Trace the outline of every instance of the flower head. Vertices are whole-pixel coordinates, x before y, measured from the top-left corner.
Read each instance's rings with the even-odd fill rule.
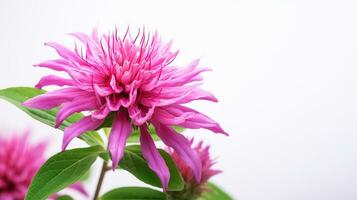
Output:
[[[63,78],[52,75],[46,76],[41,79],[36,87],[41,88],[48,85],[55,85],[63,88],[55,90],[26,101],[24,105],[32,108],[43,109],[49,109],[60,106],[55,126],[59,127],[66,118],[76,112],[89,111],[88,115],[64,130],[63,150],[72,139],[88,131],[97,129],[110,115],[114,115],[109,141],[108,148],[111,154],[113,163],[112,169],[116,168],[123,155],[126,140],[132,132],[132,127],[139,127],[141,134],[140,141],[144,156],[152,170],[156,172],[160,179],[164,189],[167,187],[170,175],[167,167],[160,155],[148,131],[148,125],[153,124],[158,135],[166,145],[175,149],[194,172],[196,180],[201,180],[201,163],[197,154],[190,148],[190,144],[184,136],[177,134],[171,127],[175,125],[187,128],[205,128],[217,133],[226,133],[217,123],[202,113],[182,105],[197,100],[218,101],[210,92],[199,88],[202,78],[199,74],[209,69],[196,67],[200,61],[196,60],[183,68],[171,64],[179,52],[170,50],[172,42],[164,43],[156,32],[153,34],[145,32],[145,29],[139,30],[137,34],[132,35],[129,28],[121,38],[116,30],[112,33],[99,36],[95,29],[91,35],[80,33],[72,33],[82,44],[81,49],[76,45],[73,51],[57,43],[50,42],[45,44],[55,49],[61,58],[40,63],[36,65],[67,73],[70,78]]]
[[[29,186],[33,177],[45,161],[44,152],[48,143],[44,142],[34,145],[29,144],[29,132],[20,135],[15,134],[10,138],[4,139],[1,134],[0,137],[0,200],[23,200],[27,192]],[[86,196],[87,194],[82,185],[78,182],[69,187],[78,191]]]
[[[43,154],[46,146],[45,142],[33,146],[29,145],[28,140],[28,134],[24,134],[23,136],[15,136],[9,139],[0,138],[0,200],[23,200],[26,194],[29,185],[33,177],[44,162],[45,158]]]
[[[184,161],[176,151],[170,148],[167,148],[168,153],[171,154],[172,157],[183,177],[185,181],[185,189],[181,191],[177,192],[170,192],[170,195],[174,197],[187,197],[187,199],[195,199],[201,195],[204,192],[208,190],[206,185],[211,177],[221,172],[220,170],[212,169],[212,166],[216,163],[212,159],[209,152],[210,146],[204,146],[202,140],[194,146],[194,139],[191,139],[190,142],[194,150],[199,156],[201,163],[202,167],[201,176],[202,177],[200,181],[194,180],[194,174],[192,170]]]

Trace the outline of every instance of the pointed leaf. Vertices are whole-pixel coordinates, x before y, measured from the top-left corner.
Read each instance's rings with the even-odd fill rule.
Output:
[[[216,199],[223,200],[233,200],[233,198],[231,197],[216,185],[212,183],[209,182],[207,186],[208,186],[209,190],[210,191],[205,192],[199,199],[200,200],[218,200]]]
[[[34,88],[28,87],[15,87],[11,88],[0,90],[0,98],[5,100],[11,103],[29,115],[33,118],[39,121],[52,127],[54,127],[55,123],[56,116],[59,109],[55,108],[50,110],[44,110],[32,109],[22,106],[23,102],[33,97],[37,96],[46,92],[46,91]],[[83,134],[79,137],[83,140],[88,144],[92,146],[99,145],[104,145],[103,141],[98,133],[94,131],[90,131]],[[83,115],[79,113],[76,113],[65,120],[60,127],[61,130],[69,126],[83,117]]]
[[[167,198],[166,194],[159,191],[148,188],[140,187],[121,187],[123,188],[118,188],[108,192],[101,197],[100,200],[167,200]]]
[[[52,194],[61,190],[71,185],[77,181],[89,170],[91,166],[95,161],[100,152],[106,151],[100,146],[94,146],[87,148],[82,148],[74,149],[58,153],[50,158],[45,163],[40,169],[35,176],[30,186],[25,200],[42,200],[47,198]]]
[[[71,196],[67,195],[62,195],[64,196],[60,196],[55,199],[57,200],[74,200]]]

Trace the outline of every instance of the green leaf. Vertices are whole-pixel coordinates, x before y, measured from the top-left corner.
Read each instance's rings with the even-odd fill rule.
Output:
[[[140,187],[121,187],[123,188],[118,188],[110,191],[103,195],[100,199],[101,200],[166,200],[167,198],[166,194],[162,192],[148,188]]]
[[[80,182],[87,182],[85,181],[89,180],[89,177],[90,179],[92,169],[90,168],[87,172],[86,171],[80,179],[79,178]]]
[[[60,196],[55,199],[57,200],[74,200],[71,196],[67,195],[62,195],[64,196]]]
[[[29,99],[42,94],[46,92],[46,91],[34,88],[28,87],[15,87],[11,88],[0,90],[0,99],[3,99],[11,103],[29,115],[33,118],[39,121],[52,127],[54,127],[56,116],[58,111],[57,107],[51,110],[44,110],[32,109],[22,106],[23,102]],[[84,141],[91,146],[100,145],[105,145],[102,139],[98,133],[94,131],[91,131],[81,135],[80,138]],[[62,130],[77,121],[83,117],[83,114],[77,113],[64,120],[60,128]]]
[[[95,161],[99,153],[106,151],[100,146],[95,146],[87,148],[82,148],[74,149],[58,153],[46,161],[44,165],[40,169],[35,176],[30,186],[25,200],[43,200],[52,194],[59,191],[76,182],[89,170],[91,166]]]
[[[208,187],[210,191],[205,192],[202,197],[199,198],[199,200],[232,200],[234,199],[231,197],[225,192],[216,185],[210,182],[208,183]]]
[[[156,174],[149,167],[146,160],[144,159],[139,145],[132,145],[126,147],[123,157],[119,164],[120,169],[123,169],[129,172],[143,182],[156,187],[162,187],[160,180]],[[184,187],[184,181],[180,173],[170,155],[163,150],[159,149],[161,155],[165,161],[169,169],[170,173],[170,179],[167,190],[170,191],[181,191]]]

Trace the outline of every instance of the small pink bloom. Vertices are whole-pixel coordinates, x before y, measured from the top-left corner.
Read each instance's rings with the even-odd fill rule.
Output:
[[[13,134],[11,138],[3,138],[3,134],[0,134],[0,200],[22,200],[24,199],[32,179],[42,165],[46,159],[44,153],[47,145],[46,141],[32,146],[29,142],[29,137],[30,133],[27,132],[21,135]],[[88,195],[80,183],[76,183],[69,187],[87,196]]]
[[[200,158],[202,168],[201,175],[202,179],[198,182],[195,178],[194,172],[189,165],[185,162],[177,151],[171,148],[167,148],[167,152],[171,155],[183,177],[185,181],[185,188],[183,191],[175,192],[171,192],[170,195],[174,196],[182,197],[186,197],[190,199],[195,199],[201,195],[204,192],[208,190],[207,185],[210,178],[215,175],[222,172],[211,167],[216,163],[212,159],[209,152],[210,146],[203,146],[203,141],[200,141],[197,145],[193,145],[195,139],[190,139],[190,143],[195,152],[199,155],[199,160]]]
[[[195,152],[199,155],[199,158],[201,162],[202,168],[201,175],[202,179],[198,182],[194,179],[194,173],[192,170],[177,152],[177,151],[172,149],[168,149],[168,150],[179,169],[186,183],[197,184],[207,183],[210,178],[215,175],[222,172],[219,170],[212,169],[212,167],[215,163],[212,159],[209,152],[210,147],[208,146],[203,146],[203,141],[200,141],[197,145],[193,145],[194,141],[195,140],[191,138],[190,143]]]
[[[119,37],[117,31],[99,36],[95,29],[91,35],[80,33],[71,34],[83,44],[81,48],[76,46],[73,51],[57,43],[50,42],[45,44],[55,49],[61,58],[40,63],[36,65],[67,73],[70,77],[66,78],[51,75],[43,77],[37,85],[38,89],[48,85],[55,85],[63,88],[55,90],[26,101],[24,105],[32,108],[43,109],[49,109],[60,106],[55,126],[59,127],[66,118],[76,112],[89,111],[90,114],[71,126],[65,129],[63,144],[63,150],[72,139],[88,131],[98,128],[110,114],[114,114],[113,127],[109,139],[108,148],[111,154],[113,163],[112,168],[116,168],[123,155],[123,150],[125,146],[127,137],[131,134],[133,125],[141,129],[141,139],[143,154],[152,170],[156,172],[162,182],[163,188],[167,187],[169,176],[169,171],[158,154],[155,145],[147,132],[148,125],[153,124],[159,136],[165,144],[175,149],[194,172],[195,177],[199,182],[201,171],[201,164],[195,152],[191,149],[188,141],[172,129],[174,125],[193,129],[204,128],[214,132],[226,134],[219,124],[207,116],[183,105],[195,100],[206,100],[216,102],[216,98],[209,92],[199,88],[202,78],[200,74],[209,69],[198,67],[199,60],[192,61],[188,66],[182,67],[171,64],[177,55],[179,51],[170,51],[172,42],[164,43],[156,32],[152,35],[141,30],[135,35],[131,35],[129,28],[123,36]]]

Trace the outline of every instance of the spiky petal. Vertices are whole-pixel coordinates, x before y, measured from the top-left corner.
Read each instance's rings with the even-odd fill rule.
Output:
[[[132,127],[128,119],[128,118],[127,114],[123,111],[121,112],[117,112],[114,120],[112,129],[109,137],[109,141],[108,148],[111,154],[113,163],[112,166],[113,170],[114,170],[123,156],[126,142],[126,139],[131,135],[132,131]]]
[[[157,149],[153,140],[149,133],[147,125],[143,125],[140,129],[141,134],[140,137],[141,148],[143,153],[144,158],[148,161],[148,164],[151,169],[157,174],[161,181],[164,192],[168,186],[170,178],[170,173],[168,168],[164,160]]]

